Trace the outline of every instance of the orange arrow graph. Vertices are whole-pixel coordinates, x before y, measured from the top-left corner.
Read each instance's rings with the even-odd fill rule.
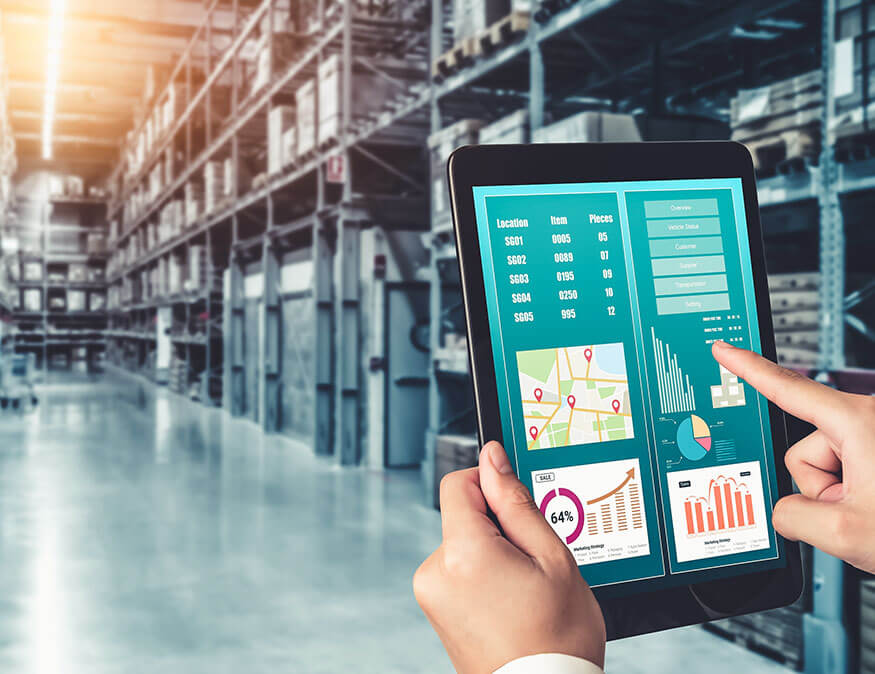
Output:
[[[625,480],[615,488],[603,495],[587,501],[587,505],[591,505],[607,499],[623,489],[630,480],[634,479],[635,475],[635,469],[633,468],[627,471]]]

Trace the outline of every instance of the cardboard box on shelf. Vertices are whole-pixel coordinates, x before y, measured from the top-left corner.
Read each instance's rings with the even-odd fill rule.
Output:
[[[318,122],[317,141],[320,146],[339,141],[343,133],[342,61],[339,55],[333,54],[324,60],[318,67]],[[352,90],[350,118],[353,122],[359,118],[379,110],[387,101],[398,93],[397,85],[372,73],[355,71],[355,85]]]
[[[90,255],[99,255],[105,253],[107,249],[106,246],[106,235],[101,232],[99,233],[89,233],[87,236],[87,253]]]
[[[91,266],[87,268],[87,274],[86,278],[88,282],[95,283],[100,283],[105,281],[106,276],[105,272],[103,268],[99,266]]]
[[[41,262],[31,261],[22,263],[22,269],[21,278],[25,281],[41,281],[43,277],[43,266]]]
[[[192,245],[189,249],[189,278],[194,283],[196,288],[206,288],[206,273],[207,269],[206,260],[206,250],[204,246],[200,245]]]
[[[282,149],[281,151],[283,164],[283,168],[294,164],[297,157],[297,127],[293,126],[285,131],[282,136]]]
[[[68,306],[67,299],[67,293],[63,291],[48,295],[48,309],[51,311],[66,311]],[[82,292],[80,291],[72,291],[75,292]]]
[[[85,291],[72,289],[67,291],[67,310],[70,312],[80,312],[86,310],[86,295]]]
[[[453,0],[453,36],[456,43],[477,35],[491,25],[509,14],[512,8],[510,0]]]
[[[283,141],[284,133],[295,126],[295,112],[293,106],[277,105],[270,110],[268,121],[268,158],[267,167],[269,175],[279,172],[287,162],[283,152]]]
[[[88,280],[87,265],[80,263],[71,263],[68,267],[67,280],[71,282],[84,282]]]
[[[184,191],[185,205],[184,225],[187,227],[193,226],[201,215],[203,208],[203,188],[200,183],[190,180],[185,185]]]
[[[224,185],[224,163],[217,161],[207,161],[204,167],[204,192],[205,212],[208,214],[212,213],[218,206],[221,200],[221,196]]]
[[[88,307],[89,311],[94,312],[102,311],[106,308],[107,300],[106,294],[101,291],[91,291],[88,295]]]
[[[38,312],[42,311],[42,291],[39,289],[31,288],[23,290],[22,295],[22,304],[24,311],[31,312]]]
[[[527,110],[519,110],[496,121],[480,129],[478,143],[483,144],[521,144],[529,142],[529,114]]]
[[[640,141],[641,137],[635,119],[632,115],[597,111],[585,111],[536,130],[532,133],[532,141],[538,143],[589,142],[614,141]]]
[[[296,109],[298,134],[297,141],[297,157],[304,157],[315,149],[317,128],[315,110],[316,82],[311,79],[304,83],[296,92]]]

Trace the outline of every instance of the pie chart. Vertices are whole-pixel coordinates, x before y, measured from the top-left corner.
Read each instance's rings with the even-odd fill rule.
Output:
[[[697,415],[692,415],[683,419],[677,429],[677,443],[682,455],[689,460],[698,461],[705,457],[710,449],[712,440],[710,430],[706,422]]]

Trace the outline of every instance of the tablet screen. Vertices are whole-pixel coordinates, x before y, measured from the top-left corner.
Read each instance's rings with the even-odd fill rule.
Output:
[[[644,581],[655,587],[694,583],[783,565],[782,549],[769,520],[778,493],[767,403],[749,386],[724,369],[711,357],[711,344],[718,339],[755,351],[761,350],[741,179],[684,180],[474,187],[474,198],[503,435],[507,450],[545,517],[568,547],[592,586]]]

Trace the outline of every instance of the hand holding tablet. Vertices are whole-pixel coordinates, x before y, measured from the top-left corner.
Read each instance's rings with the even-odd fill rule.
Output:
[[[537,508],[513,476],[503,473],[507,458],[498,444],[490,442],[482,450],[479,468],[449,475],[442,487],[444,543],[418,571],[415,583],[417,598],[432,621],[459,671],[492,670],[506,662],[510,671],[589,671],[586,662],[555,661],[549,656],[524,657],[538,653],[560,652],[602,666],[604,624],[583,581],[562,571],[574,563],[562,554],[562,541],[542,535],[545,521],[531,518]],[[712,350],[717,361],[773,401],[821,427],[788,450],[786,461],[802,493],[784,497],[775,508],[775,526],[781,534],[807,541],[871,573],[875,568],[875,536],[870,525],[875,507],[868,485],[875,468],[875,448],[870,441],[875,430],[875,403],[871,397],[840,393],[779,367],[757,355],[716,342]],[[475,623],[488,626],[488,638],[478,638],[468,621],[473,606],[487,613]],[[527,557],[538,562],[525,566],[522,579],[506,568],[506,564]],[[503,539],[486,516],[487,504],[507,525]],[[578,634],[568,645],[557,641],[557,635]],[[507,601],[525,609],[508,612],[501,604]],[[453,562],[447,566],[444,557],[448,550]],[[563,629],[556,631],[551,622],[560,622]],[[571,597],[573,609],[561,597]]]
[[[474,147],[458,150],[451,158],[449,171],[481,439],[502,441],[521,481],[529,489],[543,517],[566,546],[604,608],[609,637],[618,637],[791,603],[802,589],[798,546],[782,539],[770,524],[773,505],[792,490],[783,459],[787,447],[782,414],[712,357],[711,346],[718,340],[775,357],[752,165],[744,147],[731,143],[640,143]]]

